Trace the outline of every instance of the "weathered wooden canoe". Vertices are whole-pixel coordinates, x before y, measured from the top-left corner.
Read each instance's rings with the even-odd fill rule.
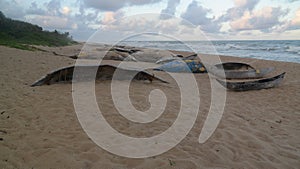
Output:
[[[184,60],[182,61],[189,60],[195,60],[196,62],[197,54],[193,54],[186,57],[184,57],[181,55],[173,55],[173,53],[171,57],[162,58],[155,62],[157,64],[163,64],[177,60]]]
[[[134,47],[130,48],[130,47],[125,48],[125,46],[115,46],[110,49],[112,51],[124,52],[130,54],[140,51],[142,50],[136,49],[132,48]]]
[[[176,61],[169,62],[162,65],[158,67],[153,69],[153,70],[158,71],[172,72],[177,73],[205,73],[207,72],[205,67],[204,67],[203,63],[202,63],[198,60],[174,60]]]
[[[274,69],[273,67],[267,68],[258,69],[242,70],[225,70],[219,69],[215,67],[210,67],[209,69],[208,67],[208,72],[220,78],[233,79],[246,79],[257,78],[261,78],[265,76],[267,74],[273,71]]]
[[[113,78],[116,80],[129,80],[133,77],[134,80],[147,80],[151,82],[156,80],[164,83],[168,83],[168,82],[159,78],[154,76],[154,75],[142,70],[120,68],[115,66],[109,65],[97,65],[93,66],[89,65],[86,66],[82,65],[80,66],[76,66],[76,70],[77,73],[75,78],[78,80],[89,81],[94,79],[99,80],[110,80]],[[51,72],[45,76],[35,82],[30,86],[35,86],[48,85],[57,83],[61,83],[70,82],[74,79],[73,74],[75,67],[75,66],[68,66],[70,67],[65,67]],[[117,76],[114,76],[115,71],[119,71],[118,72]],[[96,78],[94,73],[96,70]]]
[[[224,63],[214,65],[215,67],[219,69],[230,70],[248,70],[253,69],[255,68],[250,65],[245,63],[235,62],[226,62]]]
[[[252,81],[242,82],[227,82],[217,79],[218,82],[223,86],[230,90],[236,91],[240,91],[257,90],[271,88],[278,86],[282,81],[284,77],[285,73],[285,72],[281,74],[271,78],[264,79]]]
[[[158,64],[163,64],[171,62],[177,60],[183,60],[181,58],[177,57],[167,57],[169,58],[164,58],[160,59],[154,63]]]

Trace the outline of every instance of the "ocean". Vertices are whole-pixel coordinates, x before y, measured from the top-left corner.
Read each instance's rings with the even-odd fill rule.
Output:
[[[300,63],[300,40],[247,40],[239,41],[235,40],[233,41],[188,41],[184,42],[174,41],[124,41],[118,44],[133,46],[152,48],[173,50],[186,51],[194,51],[198,53],[208,54],[229,55],[229,56],[244,57],[261,59],[270,60],[280,61],[293,62]]]

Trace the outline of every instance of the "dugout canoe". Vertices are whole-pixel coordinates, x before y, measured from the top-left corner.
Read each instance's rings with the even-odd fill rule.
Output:
[[[220,84],[228,89],[228,90],[239,91],[257,90],[271,88],[276,87],[283,81],[285,74],[285,72],[281,74],[273,77],[259,80],[242,82],[227,82],[217,79],[216,79]]]
[[[246,63],[236,62],[227,62],[223,63],[214,65],[215,67],[219,69],[230,70],[247,70],[256,69],[250,65]]]
[[[164,83],[168,83],[168,82],[154,75],[142,70],[131,69],[127,69],[118,67],[111,65],[79,65],[81,66],[76,66],[76,70],[77,72],[76,76],[76,80],[85,81],[89,81],[94,79],[99,80],[112,80],[114,77],[114,80],[131,80],[133,76],[134,81],[135,80],[147,80],[151,82],[154,81],[159,81]],[[75,66],[70,66],[68,67],[64,67],[57,70],[55,70],[49,73],[35,82],[31,85],[32,87],[37,86],[48,85],[57,83],[61,83],[72,82],[73,78],[73,73],[75,69]],[[119,72],[118,73],[115,77],[114,74],[117,70]],[[96,72],[96,78],[94,73],[90,72]]]
[[[274,70],[274,67],[264,68],[258,69],[240,70],[227,70],[219,69],[213,66],[207,69],[209,73],[210,73],[219,78],[228,79],[246,79],[261,78],[263,77]]]

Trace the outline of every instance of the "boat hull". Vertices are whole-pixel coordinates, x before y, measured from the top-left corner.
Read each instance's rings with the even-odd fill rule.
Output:
[[[271,78],[264,79],[252,81],[242,82],[227,82],[217,79],[218,82],[223,86],[230,90],[236,91],[240,91],[257,90],[271,88],[276,87],[281,83],[284,78],[285,72],[281,74]]]
[[[253,69],[240,71],[238,70],[226,70],[218,69],[214,67],[212,67],[208,69],[208,72],[219,78],[228,79],[246,79],[261,78],[263,77],[274,70],[274,68],[272,67],[268,68],[256,69],[257,70]]]
[[[130,79],[139,80],[149,80],[150,82],[155,81],[159,81],[164,83],[168,83],[168,82],[145,71],[141,70],[130,69],[126,69],[118,67],[111,65],[85,65],[87,66],[79,65],[81,66],[76,66],[76,71],[77,73],[73,75],[73,73],[75,70],[75,66],[71,66],[62,68],[51,72],[45,76],[35,82],[31,85],[32,87],[37,86],[48,85],[58,83],[62,83],[80,81],[104,80],[132,80]],[[119,72],[116,75],[115,72]]]

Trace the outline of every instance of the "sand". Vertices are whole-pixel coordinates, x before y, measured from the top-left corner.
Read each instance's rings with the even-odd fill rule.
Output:
[[[222,61],[240,61],[248,63],[256,67],[276,67],[276,71],[268,76],[272,76],[285,71],[287,74],[282,85],[276,88],[256,91],[238,92],[227,92],[227,98],[223,116],[219,125],[209,140],[202,144],[198,144],[198,138],[210,106],[211,96],[210,82],[207,74],[195,74],[200,90],[200,105],[198,117],[194,126],[186,137],[174,148],[160,155],[148,158],[136,159],[123,157],[110,153],[96,145],[83,130],[77,118],[72,101],[72,84],[58,84],[35,87],[29,87],[33,82],[52,70],[64,66],[73,65],[75,60],[66,57],[56,56],[51,53],[39,51],[31,52],[0,46],[0,55],[1,59],[0,66],[0,86],[0,168],[112,168],[116,169],[133,168],[245,168],[300,168],[300,159],[300,64],[250,59],[248,58],[222,57]],[[133,104],[138,110],[145,111],[149,108],[148,95],[152,89],[161,89],[168,99],[167,107],[163,115],[158,120],[148,124],[141,124],[130,122],[120,115],[113,105],[110,92],[110,81],[97,82],[95,90],[98,104],[105,118],[115,129],[124,134],[134,137],[147,137],[156,135],[169,128],[177,117],[180,101],[177,84],[170,76],[162,72],[158,72],[157,75],[169,81],[169,85],[157,83],[139,82],[133,82],[130,87],[130,97]],[[50,49],[65,54],[79,52],[81,45],[67,47]]]

